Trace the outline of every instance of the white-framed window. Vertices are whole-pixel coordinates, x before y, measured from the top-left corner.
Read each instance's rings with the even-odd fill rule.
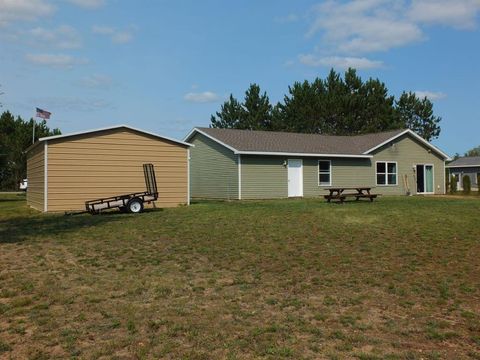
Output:
[[[331,165],[331,161],[329,160],[319,160],[318,163],[318,182],[319,186],[331,186],[332,182]]]
[[[376,184],[380,186],[388,186],[388,185],[392,186],[398,184],[397,180],[398,176],[397,177],[398,167],[396,162],[381,161],[377,161],[376,164]]]

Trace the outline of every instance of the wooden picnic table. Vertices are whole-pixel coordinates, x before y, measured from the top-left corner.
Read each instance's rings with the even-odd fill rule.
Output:
[[[324,198],[328,201],[326,202],[331,202],[331,200],[337,200],[343,203],[347,197],[354,197],[356,201],[362,198],[368,198],[372,203],[374,199],[377,198],[378,194],[372,194],[371,191],[372,187],[362,187],[333,187],[324,189],[329,191],[329,195],[324,195]]]

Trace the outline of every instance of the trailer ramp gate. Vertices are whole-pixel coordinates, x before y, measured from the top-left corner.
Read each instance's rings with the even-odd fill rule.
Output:
[[[155,173],[153,164],[147,163],[149,164],[143,164],[143,168],[145,181],[146,191],[142,192],[125,194],[92,200],[86,201],[85,206],[86,211],[92,214],[97,214],[104,210],[115,208],[122,210],[133,212],[142,212],[144,203],[150,203],[158,199],[158,193]]]

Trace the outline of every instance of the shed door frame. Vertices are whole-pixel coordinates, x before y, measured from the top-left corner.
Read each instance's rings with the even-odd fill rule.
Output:
[[[287,169],[288,175],[287,174],[288,180],[287,184],[288,190],[288,197],[303,197],[303,159],[288,159]]]

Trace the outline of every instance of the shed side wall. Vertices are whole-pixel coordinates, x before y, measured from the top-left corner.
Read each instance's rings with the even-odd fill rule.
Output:
[[[201,134],[197,133],[190,139],[190,143],[194,145],[190,150],[190,175],[191,197],[196,198],[229,199],[238,199],[238,156],[230,150]],[[243,156],[242,158],[242,172],[243,170]]]
[[[48,150],[48,211],[84,210],[84,201],[93,199],[129,193],[146,191],[142,164],[147,163],[154,163],[159,196],[159,200],[154,204],[158,207],[171,207],[187,203],[188,190],[187,168],[188,164],[186,147],[164,140],[130,130],[116,129],[107,131],[68,138],[49,141]]]
[[[28,182],[27,197],[27,205],[40,211],[44,211],[44,182],[45,178],[44,149],[45,143],[41,143],[27,153],[27,178]]]

